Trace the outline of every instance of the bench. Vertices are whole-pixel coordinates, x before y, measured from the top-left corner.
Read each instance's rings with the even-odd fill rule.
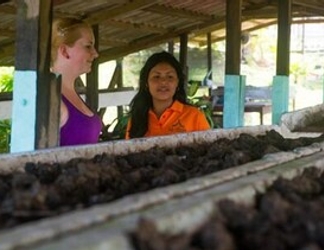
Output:
[[[254,102],[246,102],[244,108],[244,112],[247,113],[251,112],[255,112],[259,113],[260,119],[260,124],[263,125],[263,120],[264,114],[271,113],[272,109],[272,105],[270,103]],[[216,117],[222,116],[224,105],[222,104],[216,104],[213,108],[213,115]]]
[[[264,115],[272,112],[272,105],[271,86],[260,87],[252,86],[247,85],[245,91],[245,102],[244,111],[245,113],[254,112],[259,113],[260,119],[260,124],[263,125],[264,121]],[[218,87],[212,91],[211,95],[213,99],[213,115],[216,117],[222,117],[223,110],[224,96],[224,87]],[[295,95],[295,90],[291,89],[290,94],[290,98],[292,101],[292,105],[294,111],[295,108],[295,101],[294,97]]]

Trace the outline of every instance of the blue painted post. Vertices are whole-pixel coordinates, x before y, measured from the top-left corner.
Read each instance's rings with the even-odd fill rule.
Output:
[[[36,89],[37,71],[26,71],[18,70],[15,71],[14,80],[13,103],[12,114],[12,121],[11,135],[10,152],[31,151],[35,150],[35,139],[36,117]]]
[[[223,124],[223,127],[226,128],[240,127],[244,125],[244,115],[245,93],[245,76],[235,75],[225,75],[224,96]]]
[[[276,75],[278,76],[274,76],[273,80],[272,97],[272,124],[279,124],[280,120],[282,114],[288,112],[289,102],[289,76],[281,75]]]
[[[57,114],[54,109],[59,110],[59,105],[51,107],[50,102],[54,99],[53,95],[58,88],[54,85],[57,81],[52,81],[49,73],[50,63],[51,25],[53,0],[44,1],[40,0],[27,1],[25,0],[15,0],[17,8],[15,55],[15,73],[14,78],[13,101],[10,152],[30,151],[55,145],[57,145],[57,139],[50,140],[54,130],[57,135]],[[55,114],[56,118],[52,127],[52,121]]]

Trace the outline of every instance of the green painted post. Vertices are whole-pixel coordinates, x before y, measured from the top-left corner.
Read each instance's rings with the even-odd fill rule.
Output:
[[[235,75],[225,75],[224,96],[223,122],[223,127],[226,128],[240,127],[244,125],[244,114],[245,92],[245,76]]]
[[[281,75],[276,75],[278,76],[274,76],[273,80],[272,97],[272,124],[279,124],[280,120],[282,114],[288,112],[289,100],[289,76]]]

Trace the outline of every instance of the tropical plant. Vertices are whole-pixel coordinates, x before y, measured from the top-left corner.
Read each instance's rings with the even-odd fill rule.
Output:
[[[13,90],[13,68],[9,67],[3,67],[1,68],[0,69],[0,92],[12,92]]]
[[[302,63],[296,62],[295,63],[291,63],[290,66],[290,73],[293,77],[293,80],[295,84],[297,84],[299,79],[301,76],[305,76],[306,74],[306,68]]]
[[[205,115],[212,129],[213,128],[216,127],[212,118],[212,104],[210,100],[207,96],[198,96],[196,95],[201,85],[201,81],[194,80],[190,80],[188,83],[187,94],[188,99],[190,104],[191,104],[197,107],[204,112]]]
[[[10,139],[11,125],[11,121],[10,119],[6,119],[4,120],[0,120],[0,153],[8,153],[9,151]]]
[[[5,120],[0,120],[0,153],[8,153],[9,151],[10,140],[11,126],[11,120],[9,119],[3,119]],[[13,67],[1,67],[0,70],[0,92],[12,92],[13,90],[13,71],[14,73]]]
[[[126,130],[129,117],[129,114],[125,112],[124,113],[115,118],[112,122],[104,126],[101,132],[100,139],[100,141],[108,141],[113,140],[124,139],[126,134]],[[109,132],[109,128],[112,126],[114,126],[113,131],[111,132]]]

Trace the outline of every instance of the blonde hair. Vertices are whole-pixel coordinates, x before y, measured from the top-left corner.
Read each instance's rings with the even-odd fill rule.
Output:
[[[73,46],[74,43],[80,38],[81,38],[81,30],[85,28],[86,29],[90,29],[91,31],[91,27],[89,24],[82,20],[75,18],[66,17],[62,18],[58,18],[54,19],[52,26],[52,33],[51,56],[51,65],[56,60],[57,56],[57,52],[60,45],[65,44],[69,46]]]

